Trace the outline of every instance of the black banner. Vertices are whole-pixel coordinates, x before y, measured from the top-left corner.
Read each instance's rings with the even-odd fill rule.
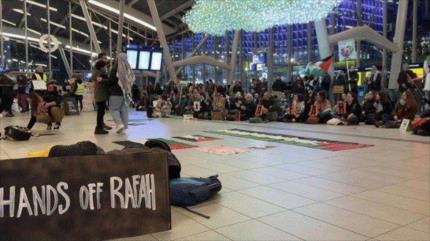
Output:
[[[10,241],[17,240],[27,241],[64,240],[82,241],[101,240],[125,237],[129,237],[167,230],[171,228],[170,206],[168,180],[167,158],[166,153],[152,152],[133,154],[30,159],[8,160],[0,162],[0,240]]]

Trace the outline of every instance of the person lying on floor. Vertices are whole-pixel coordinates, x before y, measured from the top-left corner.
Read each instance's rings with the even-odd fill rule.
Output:
[[[377,127],[394,128],[399,128],[403,119],[407,119],[411,121],[413,121],[414,120],[418,110],[418,106],[416,101],[413,95],[410,91],[405,91],[396,105],[393,113],[387,120],[383,121],[379,121],[375,123],[376,128]]]

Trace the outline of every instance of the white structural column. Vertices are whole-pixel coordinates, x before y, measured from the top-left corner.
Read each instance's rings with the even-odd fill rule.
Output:
[[[86,1],[84,0],[79,0],[84,16],[86,20],[87,26],[89,30],[90,34],[91,40],[95,49],[97,53],[101,53],[101,49],[93,26],[91,17],[90,17]]]
[[[228,83],[231,85],[234,79],[235,67],[236,69],[237,55],[238,47],[240,36],[240,31],[235,31],[234,34],[233,44],[232,49],[231,60],[230,64],[231,68],[229,72]]]
[[[398,5],[398,9],[396,23],[395,33],[393,42],[398,46],[398,51],[392,55],[390,76],[388,89],[397,89],[398,87],[397,79],[401,70],[401,67],[403,54],[404,38],[407,18],[408,0],[401,0]]]
[[[412,37],[412,63],[416,63],[417,59],[417,21],[418,23],[417,16],[418,4],[418,0],[413,0],[413,18]]]
[[[25,56],[26,72],[28,69],[29,63],[29,59],[28,38],[28,31],[27,14],[27,0],[24,0],[24,29],[25,27],[24,32],[25,37],[24,41],[25,47]]]
[[[316,35],[318,43],[318,47],[320,58],[321,60],[328,57],[332,55],[332,49],[330,48],[330,44],[329,42],[327,29],[325,19],[324,19],[319,20],[314,22],[315,26]],[[333,72],[333,66],[332,66],[329,71],[329,75],[333,77],[334,73]]]
[[[357,16],[357,22],[358,22],[357,26],[361,26],[363,25],[362,16],[362,0],[357,0],[357,8],[356,12]],[[356,44],[357,60],[356,58],[357,67],[360,67],[361,65],[361,41],[357,39]]]
[[[64,65],[69,78],[72,78],[72,71],[68,62],[64,49],[63,49],[61,45],[59,48],[60,55],[63,61],[63,63]]]
[[[313,34],[313,27],[311,22],[310,21],[307,25],[307,61],[309,64],[312,60],[312,56],[313,48],[312,50],[313,40],[312,38]]]
[[[269,42],[267,58],[268,78],[267,76],[268,85],[268,89],[269,93],[272,93],[273,77],[273,65],[274,45],[274,29],[272,26],[269,31]]]
[[[383,0],[383,34],[384,38],[387,38],[388,26],[387,27],[388,19],[388,0]],[[382,65],[383,81],[383,86],[385,87],[387,86],[386,77],[385,79],[387,67],[387,51],[384,47],[383,49],[382,61]]]
[[[123,36],[124,18],[124,14],[125,0],[120,0],[119,5],[119,12],[118,31],[117,40],[116,51],[116,55],[117,55],[122,52],[122,42]],[[128,34],[127,37],[128,39]]]
[[[157,8],[154,0],[147,0],[147,2],[149,6],[152,18],[157,31],[158,38],[163,49],[163,55],[164,61],[166,65],[170,80],[172,81],[176,81],[176,73],[173,64],[169,49],[164,32],[162,23],[161,22]]]
[[[47,17],[48,41],[48,51],[49,49],[48,56],[48,67],[49,71],[48,79],[52,78],[52,63],[51,52],[52,54],[51,47],[51,31],[50,8],[49,10],[50,4],[50,0],[47,0]],[[28,66],[27,67],[28,69]]]
[[[69,5],[69,46],[73,46],[73,34],[72,27],[73,29],[72,14],[72,3],[70,0]],[[72,47],[69,52],[69,59],[70,69],[72,73],[73,71],[73,52]]]

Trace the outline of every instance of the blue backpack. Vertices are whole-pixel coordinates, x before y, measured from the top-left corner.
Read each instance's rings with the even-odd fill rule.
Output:
[[[205,178],[178,178],[170,180],[170,194],[171,204],[176,206],[183,207],[192,206],[200,203],[205,201],[209,199],[215,195],[222,189],[222,185],[218,178],[218,175]]]

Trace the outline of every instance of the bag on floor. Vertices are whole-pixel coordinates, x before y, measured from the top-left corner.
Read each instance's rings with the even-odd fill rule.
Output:
[[[171,204],[177,206],[182,207],[193,206],[208,200],[218,193],[222,189],[222,185],[217,175],[215,176],[211,176],[207,178],[182,178],[172,179],[170,182],[170,192]]]
[[[25,141],[30,139],[31,135],[32,134],[30,130],[24,127],[14,126],[8,126],[4,129],[5,131],[4,135],[9,139],[17,141]]]
[[[258,117],[252,117],[254,118],[250,118],[249,121],[251,123],[263,123],[263,122],[262,118]]]
[[[57,145],[52,147],[49,152],[49,157],[54,157],[73,156],[80,156],[97,155],[104,154],[104,151],[99,147],[95,144],[89,141],[83,141],[75,144],[69,145]]]

